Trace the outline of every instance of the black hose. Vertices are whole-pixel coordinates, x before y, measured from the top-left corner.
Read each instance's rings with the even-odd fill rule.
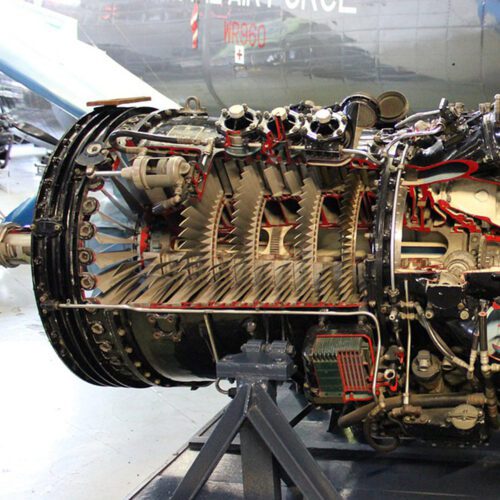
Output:
[[[473,334],[472,339],[471,351],[476,351],[478,347],[480,335],[480,333],[477,329]]]
[[[428,331],[435,342],[436,347],[440,348],[441,351],[444,356],[452,360],[456,358],[455,354],[453,352],[443,339],[429,323]]]
[[[377,451],[379,452],[386,453],[390,452],[396,449],[400,445],[400,440],[398,436],[391,436],[388,442],[384,444],[375,440],[375,439],[372,435],[372,425],[374,421],[373,417],[369,416],[365,419],[363,425],[363,429],[364,435],[369,445]]]
[[[432,327],[428,321],[425,317],[424,313],[419,304],[416,308],[419,320],[419,321],[428,333],[435,346],[446,358],[450,358],[454,356],[454,354],[441,337]]]
[[[344,428],[350,427],[350,426],[363,420],[377,405],[377,403],[373,402],[359,407],[349,413],[339,416],[337,423],[339,427]],[[402,396],[399,396],[401,403],[402,405]]]
[[[478,316],[479,316],[478,325],[479,335],[480,351],[484,352],[488,352],[488,348],[487,327],[487,314],[483,311],[481,311]]]
[[[423,327],[424,327],[436,348],[441,352],[441,354],[453,364],[467,370],[469,368],[467,363],[461,359],[456,356],[450,348],[441,337],[433,328],[426,318],[422,308],[417,302],[415,305],[419,321]]]
[[[475,406],[483,406],[486,401],[484,394],[480,393],[474,393],[470,394],[414,394],[410,395],[410,405],[425,408],[453,407],[466,403]],[[377,404],[373,402],[363,406],[345,415],[339,417],[338,422],[339,427],[345,428],[364,420],[372,410],[376,408]],[[385,399],[384,404],[383,411],[389,411],[403,405],[403,398],[401,395]]]

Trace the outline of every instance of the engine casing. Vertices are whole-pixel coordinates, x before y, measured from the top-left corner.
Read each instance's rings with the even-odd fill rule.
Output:
[[[76,123],[57,147],[43,177],[37,202],[31,250],[35,290],[45,329],[58,355],[74,373],[93,384],[134,387],[187,385],[194,387],[214,381],[216,360],[235,352],[250,338],[286,339],[295,346],[299,370],[295,379],[315,405],[369,408],[354,423],[363,422],[371,445],[397,438],[403,428],[411,435],[427,436],[430,429],[448,429],[451,441],[480,442],[497,423],[496,361],[500,361],[500,332],[496,331],[500,276],[500,105],[483,104],[477,112],[443,100],[435,111],[414,115],[396,123],[381,115],[375,99],[357,95],[330,106],[315,106],[311,101],[262,113],[242,104],[223,110],[219,118],[208,117],[194,97],[180,110],[159,111],[149,108],[99,107]],[[382,398],[393,401],[387,410],[379,407]]]

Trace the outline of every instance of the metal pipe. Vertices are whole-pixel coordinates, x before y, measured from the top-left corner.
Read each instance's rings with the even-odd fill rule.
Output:
[[[141,151],[148,146],[129,147],[118,144],[118,139],[123,137],[149,141],[174,146],[181,145],[208,146],[212,148],[214,144],[214,138],[206,139],[176,138],[163,135],[136,131],[122,130],[116,130],[109,135],[108,140],[111,146],[116,150],[127,153],[135,153],[139,150]]]
[[[404,164],[409,146],[407,144],[402,154],[400,162],[396,179],[396,184],[394,188],[393,204],[392,211],[391,229],[390,244],[390,277],[391,287],[394,291],[396,287],[395,280],[395,269],[396,227],[397,203]]]
[[[102,177],[117,177],[122,176],[122,170],[107,171],[103,171],[97,170],[94,168],[92,169],[87,169],[87,177],[89,178]]]
[[[469,361],[469,367],[467,375],[467,380],[472,380],[474,375],[474,369],[478,355],[479,333],[480,330],[476,329],[473,334],[471,349]]]
[[[385,148],[386,151],[389,151],[392,146],[398,142],[403,141],[401,140],[408,139],[418,137],[424,137],[429,136],[436,135],[444,130],[444,125],[440,124],[432,129],[427,130],[423,131],[417,131],[404,133],[397,136],[388,143]]]
[[[252,314],[257,315],[286,315],[291,316],[295,315],[330,316],[346,317],[359,316],[365,316],[370,318],[373,322],[375,326],[377,337],[377,350],[373,375],[372,388],[372,393],[375,401],[378,401],[377,388],[377,377],[379,366],[382,343],[381,331],[379,321],[376,315],[368,311],[306,311],[284,310],[259,310],[211,309],[188,309],[164,308],[166,313],[179,314],[196,314],[211,315],[215,314],[246,315]],[[111,305],[105,304],[78,304],[68,302],[58,304],[57,308],[61,309],[116,310],[121,310],[137,312],[155,312],[157,315],[162,309],[157,307],[153,308],[137,306],[133,306],[126,304]]]
[[[341,154],[344,153],[349,154],[355,156],[361,156],[366,158],[377,165],[381,165],[382,164],[384,160],[380,160],[376,158],[371,154],[368,152],[362,150],[339,147],[339,151]]]
[[[407,343],[406,372],[405,389],[403,399],[403,406],[409,406],[410,390],[410,377],[411,355],[411,347],[412,337],[411,322],[409,318],[409,297],[408,280],[405,280],[404,284],[407,315]]]
[[[413,406],[419,406],[423,408],[428,408],[453,407],[464,403],[479,407],[484,406],[486,399],[484,393],[474,393],[470,394],[410,394],[410,404]],[[377,403],[371,402],[345,415],[341,416],[338,420],[339,427],[346,428],[363,420],[377,407]],[[383,410],[388,411],[402,406],[403,402],[403,397],[399,395],[384,400]]]
[[[401,129],[410,124],[423,119],[432,117],[438,115],[441,111],[437,109],[431,111],[416,113],[397,123],[396,123],[394,127],[396,130]]]
[[[217,362],[219,361],[218,351],[217,350],[214,337],[210,319],[210,317],[208,314],[204,314],[204,320],[208,335],[211,347],[213,353],[214,361]]]

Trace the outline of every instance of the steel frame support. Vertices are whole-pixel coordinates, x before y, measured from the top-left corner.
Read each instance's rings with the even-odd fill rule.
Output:
[[[238,433],[240,434],[243,483],[245,498],[253,500],[281,500],[281,478],[288,485],[293,484],[302,495],[309,500],[334,500],[342,498],[330,482],[280,410],[275,401],[276,383],[272,376],[273,366],[278,381],[286,380],[293,371],[293,360],[286,352],[287,347],[285,343],[270,348],[265,345],[253,343],[249,348],[244,346],[243,353],[220,361],[218,365],[218,373],[224,373],[230,378],[229,373],[234,370],[238,383],[236,395],[225,411],[220,420],[172,496],[173,500],[195,499]],[[266,374],[266,378],[258,377],[258,372]],[[265,368],[258,365],[265,364]]]

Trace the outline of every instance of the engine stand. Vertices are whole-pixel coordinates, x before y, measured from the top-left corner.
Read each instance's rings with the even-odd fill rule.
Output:
[[[222,379],[237,379],[236,395],[172,496],[172,500],[183,500],[195,498],[231,444],[236,435],[240,433],[243,487],[245,498],[255,500],[281,499],[281,478],[289,486],[293,486],[308,500],[328,500],[341,498],[276,404],[276,387],[278,382],[284,382],[290,379],[296,368],[291,355],[293,347],[283,340],[267,344],[262,341],[250,341],[242,347],[242,353],[225,357],[217,363],[217,376]]]

